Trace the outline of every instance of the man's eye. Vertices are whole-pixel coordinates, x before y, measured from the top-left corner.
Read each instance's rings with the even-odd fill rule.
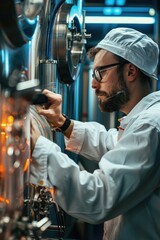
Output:
[[[106,75],[107,74],[107,70],[102,71],[100,72],[101,76],[104,76],[104,73]]]

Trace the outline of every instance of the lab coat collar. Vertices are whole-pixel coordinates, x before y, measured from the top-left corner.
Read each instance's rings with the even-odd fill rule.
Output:
[[[160,102],[160,91],[155,91],[157,92],[153,92],[149,94],[140,100],[131,111],[130,111],[128,115],[122,118],[120,122],[123,126],[124,128],[124,124],[126,126],[130,120],[132,118],[143,111],[147,109],[158,102]]]

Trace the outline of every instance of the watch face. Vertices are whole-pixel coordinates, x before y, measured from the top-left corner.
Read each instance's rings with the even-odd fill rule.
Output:
[[[37,18],[30,19],[25,16],[23,9],[25,5],[25,0],[24,1],[18,0],[4,0],[6,1],[1,1],[0,6],[0,24],[4,39],[11,48],[20,47],[24,44],[30,40],[34,33],[37,23]]]

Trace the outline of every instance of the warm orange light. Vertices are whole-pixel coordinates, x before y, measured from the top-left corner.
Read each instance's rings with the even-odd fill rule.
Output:
[[[26,160],[26,161],[24,165],[23,171],[26,172],[27,171],[29,166],[29,161],[31,160],[27,159]]]
[[[0,174],[4,173],[4,166],[0,164]]]
[[[10,203],[9,199],[6,199],[2,196],[0,196],[0,202],[5,202],[8,206]]]
[[[6,133],[6,124],[2,123],[1,126],[1,130],[0,128],[1,135],[5,135]]]
[[[6,127],[6,123],[2,123],[1,125],[4,129]]]
[[[52,188],[48,188],[48,189],[51,194],[53,198],[56,192],[56,188],[54,187]]]
[[[14,119],[14,118],[11,114],[8,118],[8,123],[11,123],[9,124],[13,123]]]

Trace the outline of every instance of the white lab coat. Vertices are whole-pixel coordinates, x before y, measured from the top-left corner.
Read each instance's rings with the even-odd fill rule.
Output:
[[[69,214],[84,221],[95,224],[105,222],[104,233],[104,240],[160,240],[160,190],[159,186],[160,182],[160,92],[156,92],[150,94],[142,99],[132,110],[126,117],[121,120],[120,125],[122,129],[119,132],[115,129],[106,130],[103,126],[95,122],[83,123],[75,121],[74,129],[71,138],[66,141],[67,149],[80,154],[91,160],[99,163],[99,169],[95,170],[93,174],[84,171],[80,171],[79,166],[66,155],[62,153],[59,147],[55,144],[41,136],[37,142],[33,154],[33,163],[31,166],[31,181],[36,184],[43,179],[45,185],[54,185],[57,189],[55,199],[60,206]]]

